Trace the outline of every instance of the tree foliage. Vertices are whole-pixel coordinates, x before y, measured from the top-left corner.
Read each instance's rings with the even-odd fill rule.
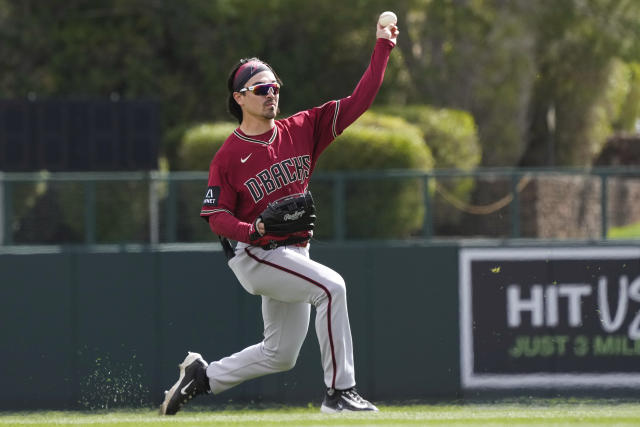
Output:
[[[537,71],[533,98],[530,108],[532,116],[528,151],[523,160],[524,164],[544,164],[543,154],[552,142],[550,163],[565,165],[588,165],[602,147],[607,137],[601,129],[610,125],[602,109],[616,108],[607,105],[611,87],[609,83],[611,74],[617,72],[613,62],[616,58],[637,59],[638,48],[633,41],[639,37],[640,3],[632,0],[594,0],[588,1],[572,0],[560,2],[543,2],[544,7],[535,9],[534,15],[537,40],[535,52]],[[555,115],[555,126],[549,126],[548,114],[552,110]]]
[[[280,108],[287,114],[350,94],[367,64],[374,44],[376,16],[392,6],[381,0],[302,2],[298,0],[274,0],[258,4],[251,0],[0,0],[0,91],[4,98],[49,97],[150,98],[161,102],[165,129],[192,123],[225,120],[226,81],[229,70],[242,57],[257,56],[272,64],[284,81]],[[633,83],[627,85],[629,93],[620,92],[625,78],[620,65],[640,61],[640,2],[633,0],[403,0],[393,3],[401,31],[398,46],[392,56],[376,105],[395,104],[430,104],[436,107],[470,111],[477,125],[483,165],[588,165],[601,148],[607,134],[635,122],[638,112]],[[637,82],[637,72],[633,71],[630,82]]]
[[[52,0],[44,2],[38,0],[2,1],[0,6],[0,64],[4,70],[15,70],[0,76],[0,89],[5,97],[21,98],[29,95],[41,97],[140,97],[156,99],[162,102],[166,127],[182,123],[225,118],[226,80],[230,69],[242,57],[257,56],[272,64],[285,81],[286,89],[282,96],[283,110],[292,112],[350,93],[367,63],[375,40],[375,23],[379,2],[357,2],[350,8],[337,8],[344,13],[334,13],[335,1],[313,3],[282,0],[261,3],[259,8],[252,0],[164,0]]]
[[[408,43],[400,44],[410,72],[413,86],[420,88],[412,94],[418,101],[464,109],[472,112],[478,124],[483,151],[483,164],[488,166],[565,164],[570,165],[588,164],[603,144],[601,130],[608,125],[601,112],[606,101],[611,60],[620,57],[626,60],[638,58],[638,46],[633,41],[639,39],[640,3],[633,0],[543,0],[532,2],[528,0],[488,0],[484,1],[416,0],[405,11],[404,20],[409,26]]]

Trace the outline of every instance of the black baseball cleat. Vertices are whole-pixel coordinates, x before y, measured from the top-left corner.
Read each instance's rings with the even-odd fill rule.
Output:
[[[175,415],[185,403],[194,397],[201,394],[209,393],[210,389],[209,382],[206,373],[207,363],[199,353],[188,352],[187,356],[179,366],[180,370],[180,375],[178,380],[169,391],[165,391],[165,397],[160,410],[161,415]]]
[[[328,389],[321,407],[321,412],[326,413],[336,413],[344,411],[372,411],[377,412],[378,408],[374,405],[360,396],[354,387],[344,390]]]

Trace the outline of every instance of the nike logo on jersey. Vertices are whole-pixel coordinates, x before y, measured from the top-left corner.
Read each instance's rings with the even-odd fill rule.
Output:
[[[180,392],[181,392],[182,395],[186,395],[187,394],[187,390],[186,389],[193,383],[194,379],[193,379],[183,387]]]
[[[241,163],[244,163],[251,157],[252,153],[249,154],[249,155],[244,158],[239,159],[241,160]]]

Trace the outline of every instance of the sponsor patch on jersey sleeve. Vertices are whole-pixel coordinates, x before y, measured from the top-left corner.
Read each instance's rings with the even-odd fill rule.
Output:
[[[219,199],[220,193],[220,186],[209,186],[205,195],[203,202],[203,206],[209,207],[213,207],[218,206]]]

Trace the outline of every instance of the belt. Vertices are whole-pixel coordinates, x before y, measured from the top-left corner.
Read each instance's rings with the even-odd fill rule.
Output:
[[[259,246],[263,249],[268,250],[276,249],[278,247],[290,245],[292,246],[305,247],[308,245],[309,239],[308,237],[290,237],[283,240],[277,241],[273,240],[268,243],[270,244]],[[219,236],[223,250],[223,251],[228,261],[235,256],[235,252],[228,239]]]
[[[291,245],[301,247],[305,247],[308,245],[309,237],[289,237],[289,238],[282,240],[277,241],[275,240],[270,241],[267,245],[262,245],[261,248],[266,250],[270,250],[278,248],[278,247]]]

